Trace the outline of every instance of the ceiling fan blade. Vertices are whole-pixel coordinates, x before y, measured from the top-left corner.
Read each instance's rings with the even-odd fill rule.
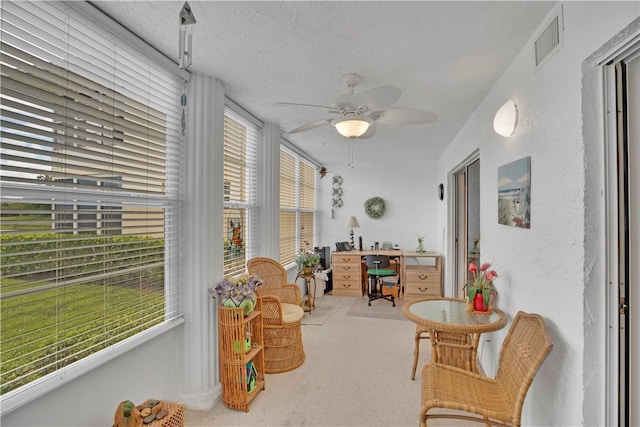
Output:
[[[324,119],[326,120],[322,120],[305,124],[294,129],[286,133],[290,134],[299,133],[320,127],[331,122],[331,120],[329,119]]]
[[[376,134],[377,128],[376,123],[374,122],[372,123],[371,123],[369,127],[365,133],[356,139],[367,139],[372,137]]]
[[[317,110],[322,110],[326,112],[337,114],[341,112],[332,107],[310,104],[293,103],[285,102],[277,102],[272,105],[281,107],[294,108],[310,109]]]
[[[356,94],[350,99],[349,103],[354,106],[366,106],[369,111],[377,111],[382,110],[392,105],[399,100],[402,93],[400,89],[390,86],[379,86],[381,87],[372,88]]]
[[[423,124],[436,122],[439,118],[436,114],[422,110],[412,108],[400,107],[393,107],[372,113],[373,118],[378,115],[381,116],[375,120],[379,123],[388,124]]]

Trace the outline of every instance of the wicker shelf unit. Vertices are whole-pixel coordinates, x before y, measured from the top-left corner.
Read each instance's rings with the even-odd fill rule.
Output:
[[[265,388],[263,327],[262,322],[262,314],[261,310],[255,310],[245,318],[242,308],[229,308],[218,306],[218,324],[220,371],[220,381],[222,385],[222,398],[225,405],[232,409],[249,411],[249,404],[258,393]],[[250,336],[250,342],[246,339]]]

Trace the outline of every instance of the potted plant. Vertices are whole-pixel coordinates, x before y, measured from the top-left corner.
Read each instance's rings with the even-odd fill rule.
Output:
[[[320,268],[321,264],[320,265],[321,258],[319,253],[315,253],[310,251],[301,251],[296,254],[295,262],[299,270],[305,272],[305,274],[310,274],[314,271]]]
[[[469,283],[465,284],[466,292],[470,303],[472,303],[476,311],[488,311],[490,300],[492,295],[497,295],[497,292],[493,285],[493,281],[498,275],[495,270],[490,270],[491,264],[487,263],[482,264],[479,270],[474,263],[470,263],[468,270],[472,273],[473,281]]]

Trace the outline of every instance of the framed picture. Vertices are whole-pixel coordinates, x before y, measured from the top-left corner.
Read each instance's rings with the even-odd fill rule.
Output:
[[[239,248],[243,247],[243,237],[242,218],[238,217],[236,218],[230,218],[228,226],[228,240],[232,247]]]
[[[529,156],[504,165],[498,168],[498,223],[500,224],[522,228],[530,228],[531,178],[531,157]]]

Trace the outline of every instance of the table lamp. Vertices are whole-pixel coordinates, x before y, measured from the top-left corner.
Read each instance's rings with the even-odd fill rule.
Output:
[[[350,242],[351,247],[355,249],[354,238],[354,233],[353,228],[359,228],[359,224],[355,216],[351,216],[345,223],[344,226],[350,228],[350,239],[349,244]]]

